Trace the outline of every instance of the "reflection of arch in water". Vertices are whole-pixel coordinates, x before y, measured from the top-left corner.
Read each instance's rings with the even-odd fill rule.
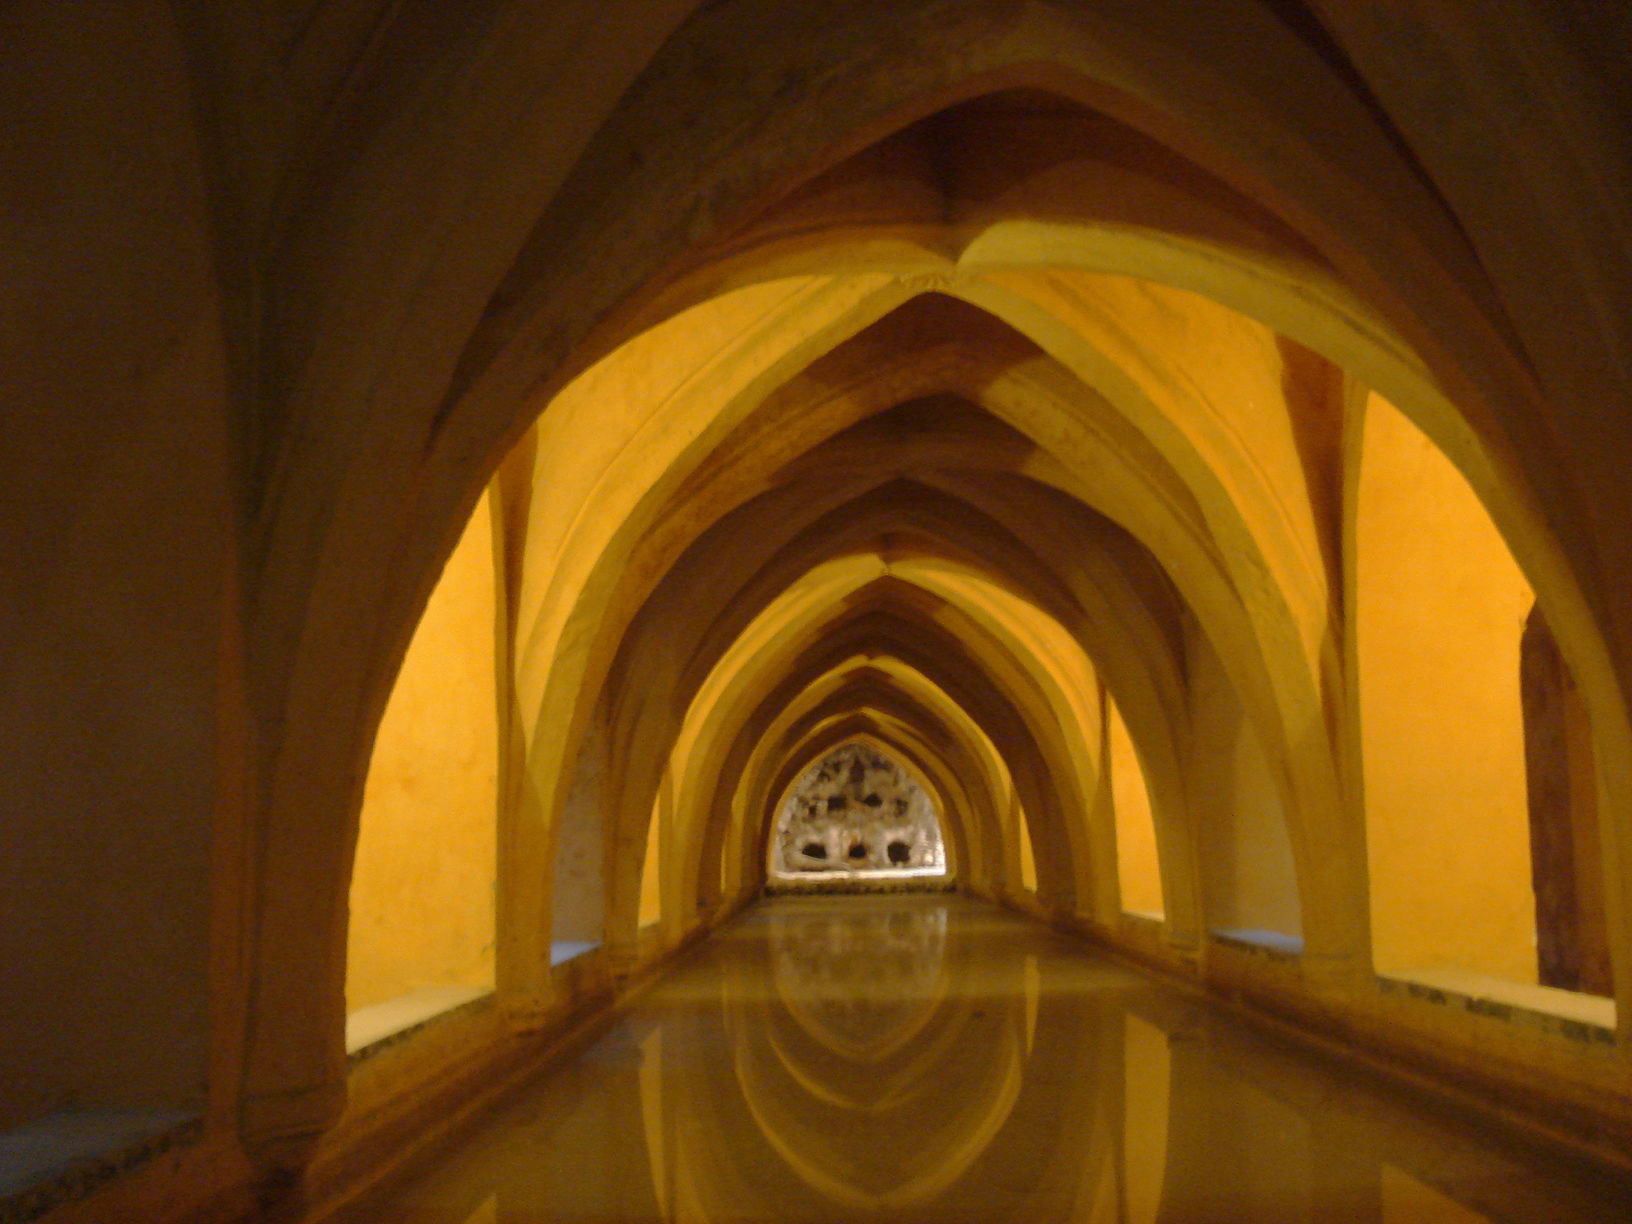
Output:
[[[1099,1218],[1089,1209],[1118,1193],[1123,1072],[1121,1011],[1108,1005],[1095,982],[1043,994],[1027,957],[971,959],[968,932],[946,942],[932,997],[880,1027],[864,1050],[850,1033],[833,1031],[801,995],[811,988],[797,966],[776,968],[773,939],[722,961],[723,1027],[701,1012],[685,1020],[687,1057],[665,1068],[660,1087],[648,1093],[648,1134],[669,1136],[666,1146],[652,1139],[654,1156],[674,1191],[669,1218],[737,1219],[761,1204],[770,1215],[832,1214],[844,1218],[886,1211],[928,1211],[972,1193],[987,1199],[991,1186],[1034,1173],[1033,1185],[1017,1187],[1014,1197],[1028,1220]],[[705,1069],[717,1044],[736,1072],[734,1082],[708,1078]],[[767,1000],[765,982],[779,983]],[[799,941],[783,938],[784,952]]]
[[[770,914],[772,998],[813,1042],[855,1062],[879,1066],[903,1053],[910,1044],[924,1045],[925,1029],[949,993],[950,977],[945,961],[946,911],[938,906],[871,910],[856,908],[826,919]]]
[[[991,985],[991,994],[971,995],[953,989],[953,967],[934,957],[935,994],[894,1018],[900,1023],[863,1040],[836,1028],[799,996],[810,978],[797,959],[797,938],[788,937],[809,921],[792,913],[783,925],[783,941],[770,943],[770,963],[744,972],[769,975],[778,988],[768,1007],[727,1003],[726,1022],[743,1103],[766,1142],[793,1174],[826,1202],[852,1211],[900,1210],[932,1200],[954,1184],[1002,1128],[1020,1094],[1025,1051],[1025,1010],[1018,972],[1009,991]],[[885,1146],[875,1142],[881,1124],[893,1114],[900,1124],[883,1128],[912,1142]],[[920,912],[929,930],[944,909],[927,907]],[[753,977],[744,977],[741,999],[755,1000]],[[946,1089],[954,1077],[959,1089],[956,1099]],[[915,912],[892,907],[878,916]],[[925,951],[944,951],[932,937]]]

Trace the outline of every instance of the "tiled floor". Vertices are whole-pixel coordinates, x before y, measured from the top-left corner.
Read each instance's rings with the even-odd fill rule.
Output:
[[[1196,999],[1106,961],[1079,944],[996,909],[954,897],[783,897],[761,905],[666,977],[597,1042],[557,1069],[431,1166],[345,1214],[345,1224],[493,1224],[805,1221],[1081,1221],[1087,1224],[1205,1224],[1339,1221],[1357,1224],[1473,1224],[1480,1221],[1615,1224],[1632,1219],[1632,1188],[1549,1156],[1512,1150],[1464,1123],[1425,1116],[1421,1104],[1350,1070],[1290,1048]]]

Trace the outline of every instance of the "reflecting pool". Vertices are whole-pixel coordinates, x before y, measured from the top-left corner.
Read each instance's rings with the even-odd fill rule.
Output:
[[[1511,1146],[1351,1068],[1284,1043],[1198,998],[1105,960],[1083,944],[979,902],[944,896],[777,897],[691,953],[592,1044],[556,1067],[430,1165],[343,1216],[347,1224],[542,1224],[546,1222],[740,1224],[752,1221],[1046,1221],[1123,1224],[1539,1222],[1593,1224],[1632,1219],[1632,1188],[1553,1156]]]

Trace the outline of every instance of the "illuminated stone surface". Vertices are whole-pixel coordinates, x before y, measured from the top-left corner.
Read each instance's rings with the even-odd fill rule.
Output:
[[[800,877],[831,873],[864,877],[881,872],[944,872],[945,862],[940,826],[932,799],[898,763],[879,751],[862,744],[847,744],[823,757],[801,776],[777,812],[770,871],[775,874]]]
[[[844,897],[772,899],[714,938],[597,1038],[403,1183],[345,1213],[342,1224],[469,1224],[482,1221],[757,1222],[761,1221],[1068,1222],[1075,1224],[1323,1224],[1602,1224],[1620,1218],[1632,1188],[1555,1159],[1523,1155],[1354,1068],[1289,1046],[1190,994],[1158,983],[1013,915],[965,899]]]

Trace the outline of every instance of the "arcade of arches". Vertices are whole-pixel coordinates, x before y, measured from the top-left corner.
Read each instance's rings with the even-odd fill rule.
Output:
[[[226,8],[140,1],[90,11],[29,0],[0,12],[0,91],[10,131],[0,231],[5,573],[5,984],[0,1130],[18,1140],[0,1218],[222,1220],[264,1204],[333,1202],[435,1138],[761,896],[774,876],[958,888],[1359,1055],[1604,1158],[1632,1149],[1632,409],[1632,110],[1608,48],[1632,45],[1626,12],[1582,0],[1356,6],[1312,0],[641,2],[613,23],[588,2],[312,3]]]

